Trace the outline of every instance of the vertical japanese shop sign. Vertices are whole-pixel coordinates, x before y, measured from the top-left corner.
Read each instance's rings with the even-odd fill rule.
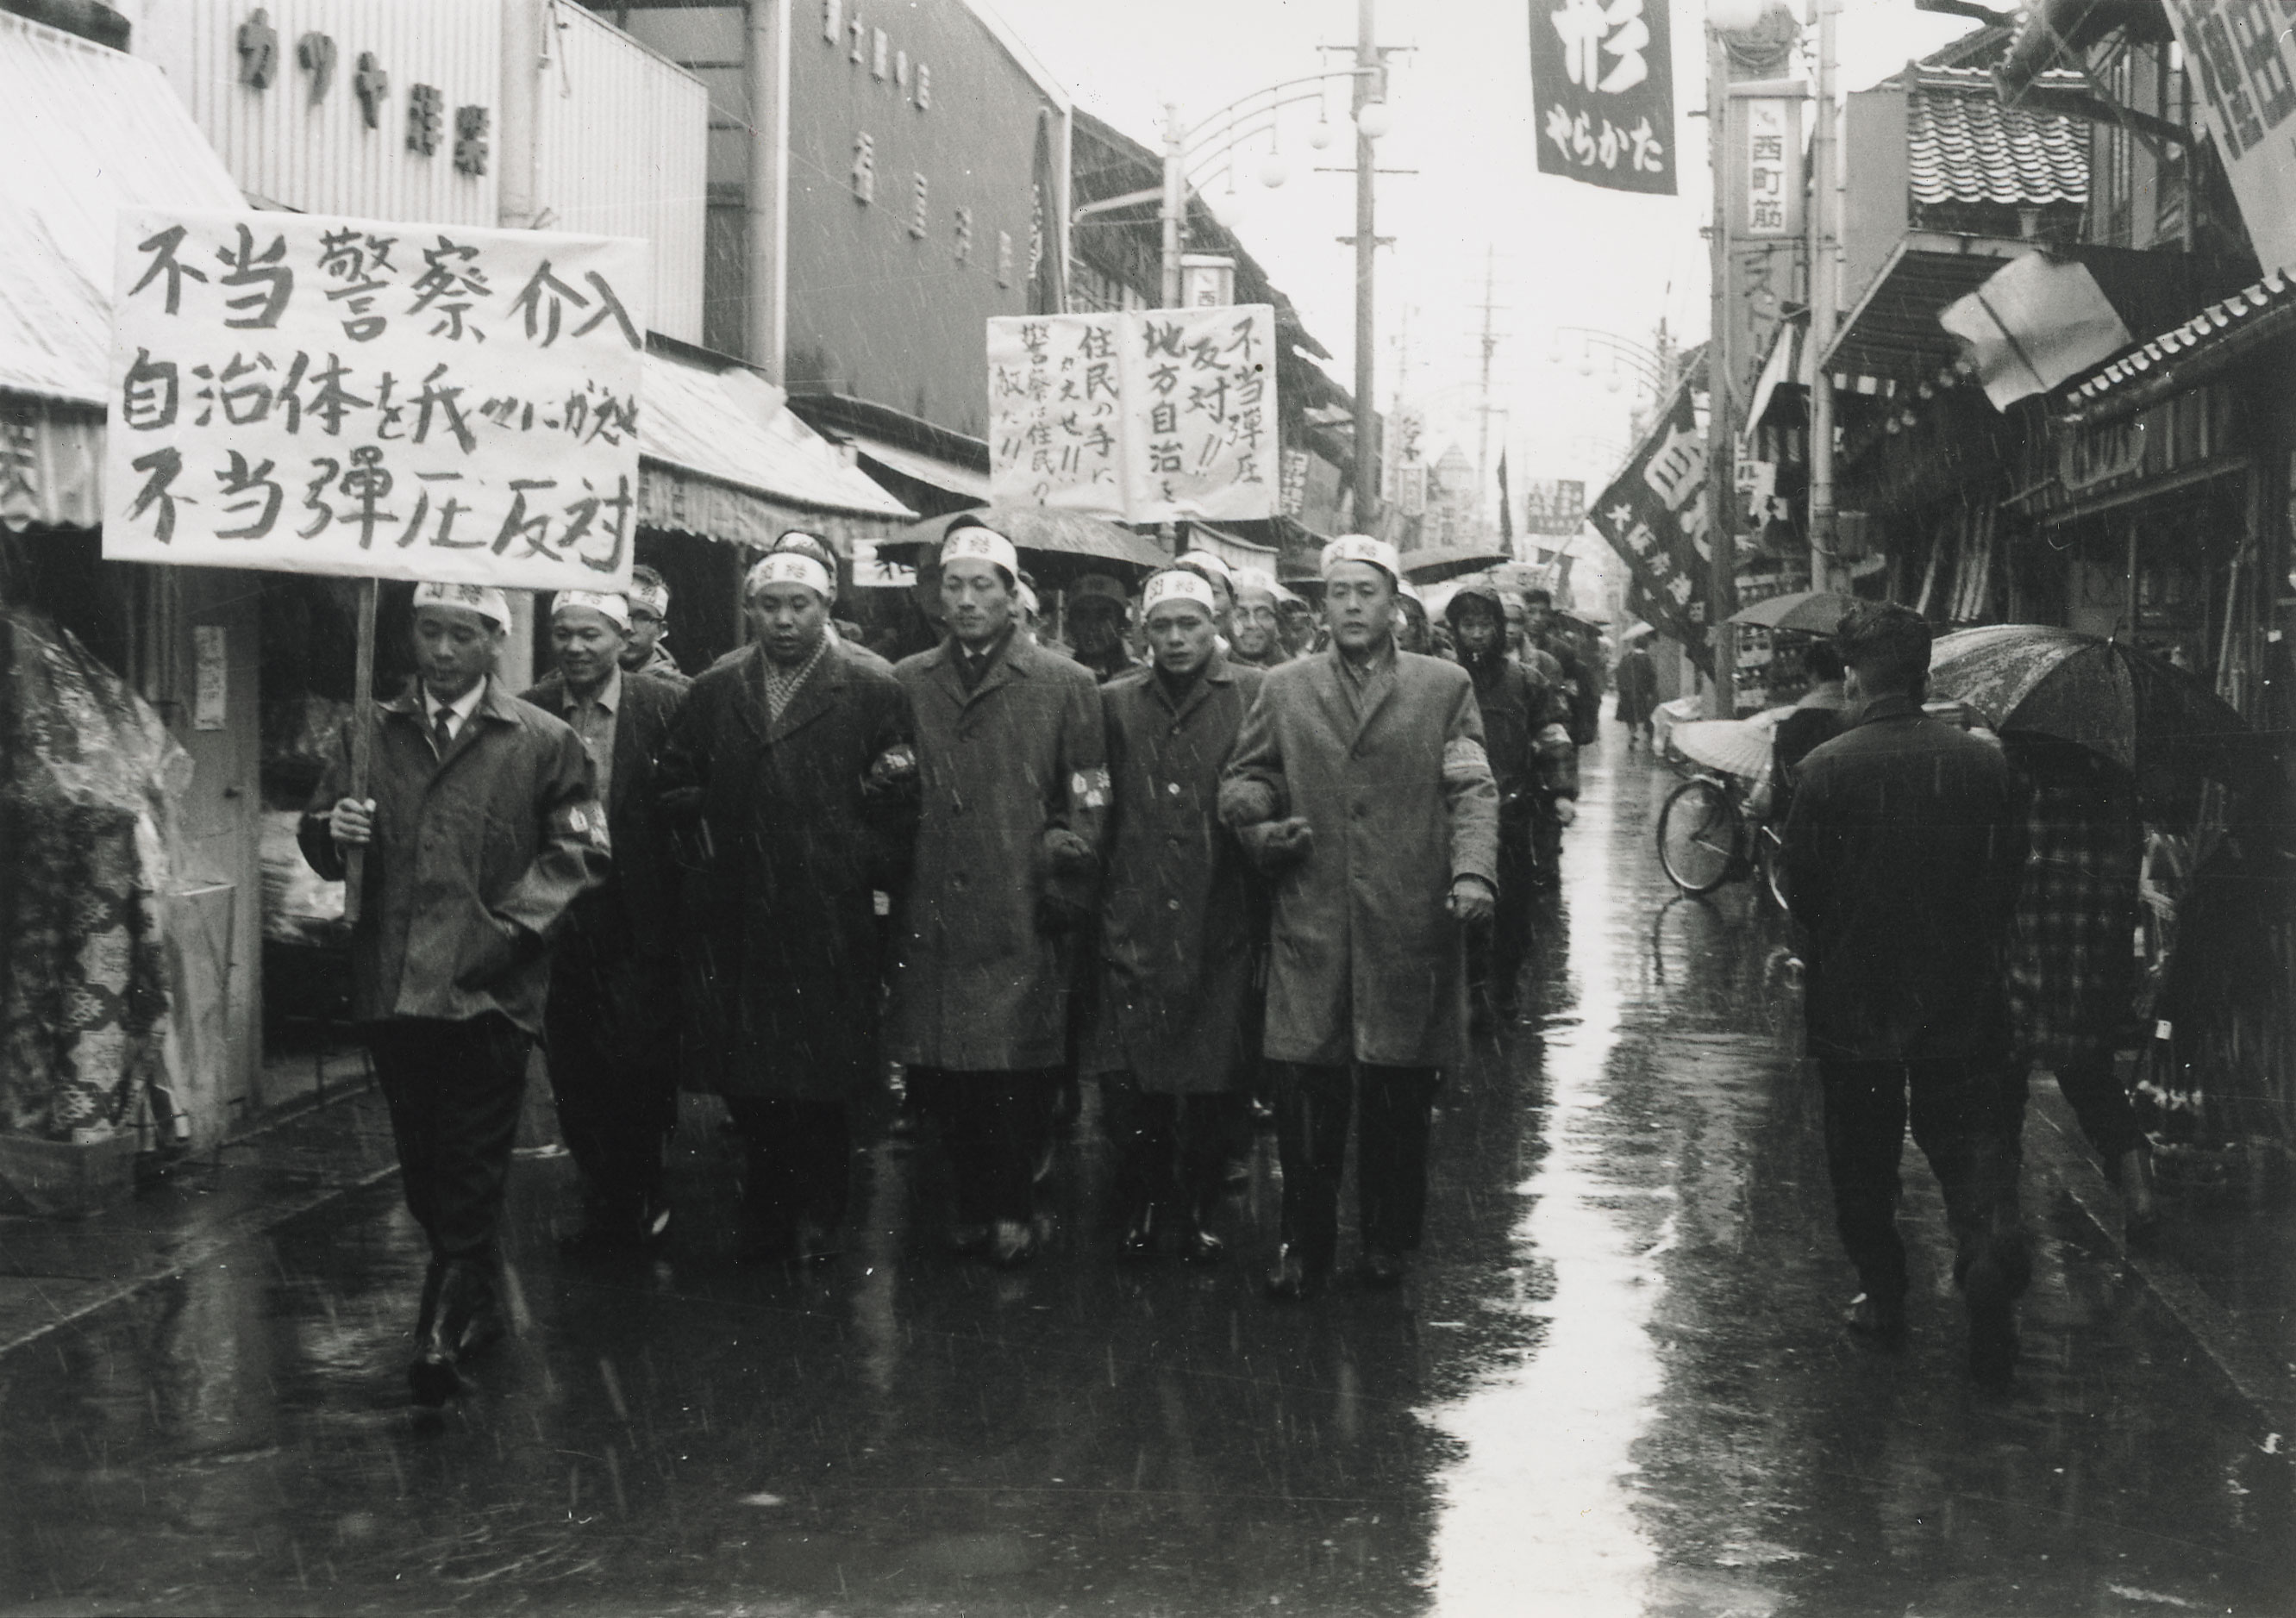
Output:
[[[1640,587],[1652,624],[1685,647],[1701,668],[1711,673],[1711,654],[1702,625],[1701,580],[1704,577],[1705,508],[1702,500],[1707,454],[1703,431],[1697,423],[1690,381],[1686,380],[1620,476],[1595,502],[1587,517],[1628,566]]]
[[[2168,0],[2166,9],[2200,94],[2202,112],[2226,167],[2253,246],[2266,270],[2296,268],[2296,123],[2290,120],[2296,112],[2296,44],[2287,37],[2288,12],[2262,0]]]
[[[1734,201],[1733,235],[1743,241],[1771,241],[1800,237],[1804,227],[1800,101],[1783,97],[1734,97],[1731,103],[1731,170],[1728,179]]]
[[[114,560],[548,589],[625,587],[634,540],[639,379],[648,312],[648,249],[642,241],[386,223],[276,212],[199,213],[140,209],[120,215],[102,552]]]
[[[1607,188],[1669,196],[1677,192],[1669,6],[1661,0],[1530,0],[1531,70],[1539,170]]]
[[[1268,305],[996,319],[988,322],[992,498],[998,503],[1040,505],[1137,523],[1266,519],[1276,514],[1282,486],[1276,429],[1275,322]]]

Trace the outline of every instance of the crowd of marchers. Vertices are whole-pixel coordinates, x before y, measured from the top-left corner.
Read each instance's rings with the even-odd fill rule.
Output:
[[[549,619],[554,671],[521,696],[496,676],[511,614],[497,590],[426,584],[414,597],[415,679],[374,711],[369,780],[354,797],[345,763],[323,780],[301,825],[304,853],[324,877],[362,865],[351,946],[355,1012],[390,1114],[408,1205],[430,1242],[408,1384],[419,1404],[443,1403],[504,1328],[496,1238],[531,1048],[538,1039],[586,1214],[561,1246],[577,1257],[646,1248],[671,1233],[664,1165],[681,1085],[720,1095],[742,1146],[745,1259],[812,1264],[839,1253],[861,1102],[898,1073],[910,1115],[931,1124],[949,1164],[948,1248],[1009,1267],[1032,1259],[1054,1123],[1080,1074],[1096,1079],[1115,1155],[1122,1259],[1218,1260],[1220,1201],[1259,1120],[1273,1118],[1282,1180],[1281,1241],[1265,1286],[1282,1300],[1317,1295],[1339,1268],[1341,1164],[1356,1122],[1362,1280],[1394,1287],[1422,1233],[1430,1114],[1442,1073],[1463,1059],[1472,1015],[1508,1011],[1577,796],[1576,746],[1592,739],[1599,682],[1554,624],[1551,598],[1466,585],[1433,625],[1385,542],[1348,535],[1324,550],[1316,609],[1301,594],[1195,552],[1146,579],[1136,600],[1106,575],[1069,591],[1067,649],[1039,639],[1029,581],[1005,535],[962,519],[948,531],[936,568],[945,639],[894,665],[838,625],[838,558],[815,535],[786,534],[745,577],[749,643],[689,682],[661,643],[666,591],[643,568],[627,593],[561,592]]]

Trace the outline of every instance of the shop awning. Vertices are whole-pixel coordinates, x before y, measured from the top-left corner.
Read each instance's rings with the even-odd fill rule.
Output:
[[[1908,381],[1924,380],[1952,365],[1961,355],[1958,341],[1938,323],[1942,310],[1982,285],[2005,261],[2035,250],[2032,243],[2017,240],[1911,231],[1899,241],[1854,308],[1844,317],[1839,334],[1821,363],[1838,384],[1869,392],[1854,380],[1862,377]]]
[[[2124,417],[2195,387],[2268,343],[2296,334],[2296,280],[2276,272],[2068,383],[2056,400],[2062,418],[2070,425],[2099,423]]]
[[[166,79],[152,64],[0,12],[0,147],[8,174],[0,189],[0,390],[100,407],[106,402],[117,211],[130,206],[225,209],[245,207],[242,195]]]
[[[1275,574],[1279,553],[1277,546],[1259,543],[1225,529],[1202,523],[1190,523],[1190,548],[1211,551],[1233,569],[1262,573],[1273,579]]]
[[[1804,398],[1816,377],[1815,357],[1808,339],[1808,315],[1799,314],[1783,322],[1775,334],[1770,350],[1751,395],[1745,419],[1749,430],[1761,429],[1782,388],[1800,388]]]
[[[645,356],[640,419],[641,480],[639,521],[642,527],[694,534],[727,543],[767,544],[792,526],[850,527],[848,519],[864,519],[879,526],[908,520],[914,513],[846,461],[840,452],[787,410],[784,392],[741,364],[715,365],[650,349]]]
[[[991,496],[988,473],[919,451],[855,433],[850,439],[851,446],[865,462],[872,462],[891,472],[958,496],[988,503]]]

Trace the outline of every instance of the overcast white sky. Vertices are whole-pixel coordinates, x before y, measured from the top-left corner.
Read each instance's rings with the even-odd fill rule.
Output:
[[[1513,477],[1608,477],[1624,440],[1629,396],[1546,361],[1556,325],[1593,325],[1647,343],[1662,316],[1676,335],[1702,339],[1707,328],[1704,224],[1709,190],[1703,119],[1678,117],[1682,194],[1670,200],[1611,192],[1537,174],[1529,73],[1529,27],[1555,0],[1382,0],[1381,44],[1417,46],[1393,78],[1394,133],[1381,143],[1382,166],[1419,170],[1380,180],[1378,233],[1399,238],[1381,257],[1377,298],[1380,406],[1392,404],[1401,320],[1409,320],[1409,394],[1430,410],[1430,460],[1454,438],[1475,456],[1478,337],[1486,249],[1496,259],[1498,347],[1492,396],[1510,414],[1493,427],[1492,462],[1505,435]],[[1316,47],[1354,45],[1357,6],[1343,0],[988,0],[1089,112],[1156,146],[1164,102],[1177,101],[1191,122],[1255,88],[1346,62]],[[1314,109],[1302,107],[1283,134],[1293,176],[1280,191],[1260,185],[1257,151],[1227,199],[1218,183],[1207,192],[1335,357],[1335,374],[1352,381],[1353,281],[1351,251],[1334,239],[1352,233],[1353,178],[1311,169],[1352,161],[1344,138],[1319,154],[1305,143]],[[1913,10],[1910,0],[1845,0],[1840,28],[1843,90],[1868,86],[1974,25]],[[1672,12],[1677,110],[1704,105],[1701,5],[1677,3]]]

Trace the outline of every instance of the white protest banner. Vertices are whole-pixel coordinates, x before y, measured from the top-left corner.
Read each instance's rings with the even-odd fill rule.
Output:
[[[1274,314],[1267,305],[996,319],[987,323],[990,385],[991,497],[997,503],[1040,505],[1137,523],[1264,519],[1277,514],[1281,479],[1277,452]]]
[[[103,542],[106,559],[543,589],[627,587],[636,526],[638,393],[648,309],[648,252],[644,241],[368,221],[287,213],[126,209],[119,219]]]

